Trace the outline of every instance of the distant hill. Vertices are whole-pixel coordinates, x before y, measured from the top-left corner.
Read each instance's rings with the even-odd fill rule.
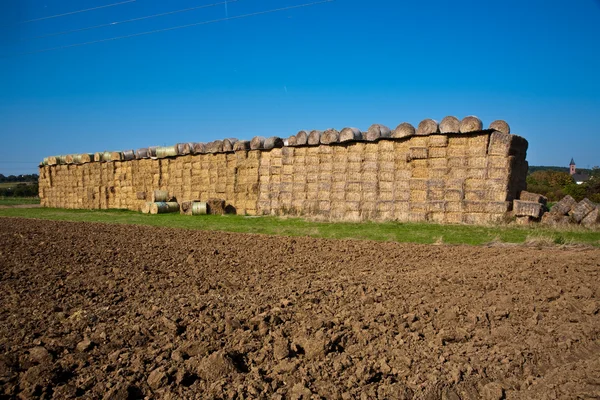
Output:
[[[37,174],[25,175],[10,175],[6,176],[2,174],[0,174],[0,183],[15,183],[32,182],[36,182],[37,184],[39,176]]]
[[[547,171],[564,172],[569,173],[569,167],[549,166],[532,166],[530,165],[528,170],[528,174],[530,174],[537,171]],[[579,168],[577,168],[577,172],[581,174],[581,173],[589,175],[591,175],[592,171],[591,169]]]

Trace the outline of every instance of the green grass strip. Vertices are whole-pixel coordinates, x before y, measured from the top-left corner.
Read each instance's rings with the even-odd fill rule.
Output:
[[[32,204],[37,204],[41,203],[39,198],[31,197],[32,198],[26,197],[0,197],[0,205],[4,205],[11,206],[15,205]]]
[[[73,210],[46,208],[23,209],[15,208],[0,209],[0,216],[11,217],[36,218],[50,220],[131,224],[190,229],[292,236],[308,236],[317,238],[356,239],[430,244],[435,243],[481,245],[493,242],[514,243],[564,244],[586,244],[600,247],[600,231],[589,230],[581,227],[554,228],[538,226],[512,226],[502,225],[492,226],[444,225],[429,223],[370,222],[355,223],[335,222],[316,222],[298,218],[260,217],[250,217],[233,215],[217,216],[212,215],[200,216],[188,216],[177,214],[148,215],[124,210]]]

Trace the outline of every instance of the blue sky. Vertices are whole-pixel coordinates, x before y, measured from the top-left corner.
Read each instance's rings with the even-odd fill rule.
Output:
[[[25,23],[19,22],[116,3],[120,0],[2,0],[0,10],[0,174],[36,173],[36,163],[48,155],[123,149],[234,137],[248,139],[256,135],[287,137],[301,129],[322,129],[355,126],[365,130],[374,122],[393,127],[406,120],[416,126],[424,117],[440,120],[447,115],[478,115],[486,126],[494,119],[506,119],[513,132],[529,140],[528,162],[533,165],[567,165],[572,156],[580,168],[600,165],[600,93],[600,2],[591,0],[559,1],[430,1],[338,0],[322,4],[130,38],[44,52],[41,50],[302,4],[311,0],[241,0],[188,12],[58,36],[27,40],[34,37],[218,2],[223,0],[140,0],[87,12]]]

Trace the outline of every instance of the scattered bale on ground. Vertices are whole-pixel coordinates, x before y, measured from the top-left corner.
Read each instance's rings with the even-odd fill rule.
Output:
[[[556,226],[568,225],[571,221],[570,217],[566,215],[562,215],[554,213],[548,212],[543,214],[541,221],[543,223],[551,225]]]
[[[336,129],[332,128],[325,130],[322,134],[320,140],[322,145],[323,144],[330,144],[339,142],[340,137],[339,133]]]
[[[360,140],[362,139],[362,135],[361,131],[357,128],[353,127],[346,127],[341,130],[339,137],[339,142],[344,142]]]
[[[572,196],[568,195],[562,199],[558,202],[552,206],[550,213],[560,215],[568,215],[571,211],[577,204],[576,200]]]
[[[474,116],[467,116],[461,121],[460,126],[460,133],[465,133],[481,131],[483,129],[483,125],[481,121],[478,117]]]
[[[256,150],[261,149],[265,146],[264,145],[265,138],[261,136],[256,136],[252,138],[250,142],[250,146],[251,150]]]
[[[570,215],[573,221],[577,223],[581,223],[584,218],[596,208],[596,205],[592,202],[589,199],[585,198],[574,207],[571,209]]]
[[[140,211],[144,214],[149,214],[150,212],[151,205],[154,204],[151,202],[146,202],[142,204],[141,209]]]
[[[520,195],[519,196],[519,200],[527,201],[532,202],[537,202],[546,205],[547,203],[547,198],[543,195],[526,191],[521,191]]]
[[[537,202],[517,200],[514,200],[513,205],[513,209],[514,215],[518,217],[523,216],[529,216],[535,218],[540,218],[543,212],[543,205]]]
[[[386,126],[379,124],[372,124],[364,134],[365,135],[364,139],[368,141],[373,141],[377,140],[381,138],[389,138],[391,135],[391,130]]]
[[[263,147],[268,150],[275,148],[279,148],[283,147],[284,144],[282,139],[278,137],[274,136],[273,136],[266,139],[265,139]]]
[[[425,119],[420,122],[418,126],[415,134],[419,136],[423,136],[432,134],[439,133],[439,127],[437,121],[436,121],[432,119]]]
[[[460,131],[460,121],[457,117],[453,116],[447,116],[441,120],[439,127],[441,133],[459,133]]]
[[[213,198],[207,200],[206,205],[207,203],[207,213],[213,215],[221,215],[225,214],[225,200],[221,199]]]
[[[181,214],[190,215],[203,215],[207,214],[207,203],[197,200],[193,200],[187,201],[182,202],[180,210]]]
[[[593,210],[586,216],[582,219],[581,224],[587,227],[591,227],[596,226],[600,223],[600,208],[598,207],[597,207]]]
[[[174,213],[179,211],[179,204],[176,202],[153,202],[150,206],[150,214]]]
[[[307,143],[307,144],[312,145],[316,145],[320,144],[321,134],[322,136],[322,131],[316,130],[312,130],[308,136]]]
[[[394,138],[405,138],[410,137],[415,135],[415,129],[413,125],[409,123],[405,122],[403,122],[396,127],[391,136]]]
[[[489,125],[489,129],[492,129],[503,133],[510,134],[510,126],[505,121],[501,120],[497,120],[493,122]]]

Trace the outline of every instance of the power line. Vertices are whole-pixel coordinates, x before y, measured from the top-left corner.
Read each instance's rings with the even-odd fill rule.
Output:
[[[17,25],[22,24],[34,22],[55,18],[92,11],[105,8],[112,7],[125,4],[134,2],[137,0],[127,0],[122,2],[114,3],[110,4],[96,7],[80,10],[59,14],[39,18],[18,22]]]
[[[336,0],[323,0],[319,1],[292,6],[262,11],[230,17],[206,21],[161,29],[151,31],[147,31],[133,34],[115,37],[97,40],[50,48],[29,52],[19,53],[0,57],[1,58],[6,58],[14,56],[30,55],[40,53],[76,47],[105,42],[113,41],[128,38],[142,36],[185,28],[203,25],[255,16],[294,9],[318,5],[335,1]]]
[[[183,9],[176,10],[168,12],[150,15],[126,20],[114,22],[87,27],[76,29],[52,33],[40,36],[22,39],[20,40],[25,41],[32,40],[50,37],[62,35],[90,30],[122,24],[163,16],[192,11],[196,10],[235,2],[239,0],[229,0],[216,3],[194,7]]]

